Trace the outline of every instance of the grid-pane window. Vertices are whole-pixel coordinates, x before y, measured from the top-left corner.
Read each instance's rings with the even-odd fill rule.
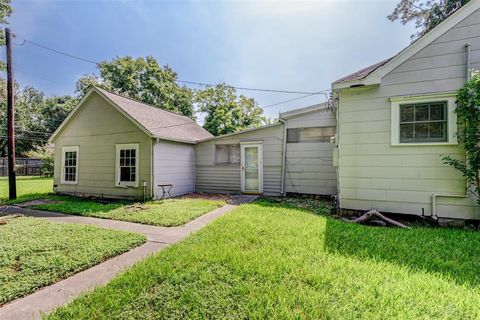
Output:
[[[335,136],[336,132],[336,127],[312,127],[308,128],[295,128],[287,129],[287,143],[311,142],[330,142],[331,137]]]
[[[79,152],[79,146],[66,146],[62,148],[62,159],[61,166],[62,164],[61,173],[61,184],[76,184],[78,179]]]
[[[119,186],[134,187],[138,187],[139,177],[139,144],[120,144],[116,146],[116,185]]]
[[[120,162],[119,166],[120,172],[120,182],[136,182],[136,149],[121,149],[120,152],[120,159],[119,157]]]
[[[215,162],[219,165],[238,165],[240,162],[240,145],[238,144],[230,144],[232,145],[224,144],[217,144],[216,147]]]
[[[77,151],[68,151],[64,153],[64,181],[72,182],[76,182],[77,164]]]
[[[428,142],[444,142],[448,141],[447,102],[435,102],[433,103],[425,103],[400,105],[400,142],[403,143]]]

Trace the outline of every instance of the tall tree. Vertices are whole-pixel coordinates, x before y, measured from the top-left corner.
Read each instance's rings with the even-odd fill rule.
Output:
[[[77,103],[77,99],[68,96],[56,97],[58,96],[47,97],[40,91],[32,87],[27,87],[20,89],[17,83],[15,83],[14,90],[16,105],[15,121],[16,129],[16,153],[21,156],[25,155],[28,151],[45,144],[51,133],[55,130]],[[0,77],[0,157],[6,156],[6,151],[7,141],[6,134],[7,130],[6,103],[6,80]]]
[[[176,81],[178,78],[176,73],[168,66],[161,67],[153,56],[134,58],[128,56],[126,57],[119,57],[112,60],[101,62],[98,66],[100,74],[98,77],[94,75],[87,75],[78,80],[77,85],[77,93],[82,96],[88,89],[93,84],[130,97],[148,104],[164,109],[178,112],[189,117],[194,118],[193,98],[193,91],[187,87],[178,85]]]
[[[199,107],[199,111],[205,113],[204,123],[203,127],[211,133],[216,136],[223,134],[233,133],[240,130],[258,126],[265,122],[266,118],[262,115],[263,111],[253,98],[248,98],[242,95],[236,95],[236,89],[223,83],[215,86],[204,89],[197,92],[195,99]]]
[[[416,34],[411,35],[411,39],[415,39],[425,34],[434,28],[461,7],[471,0],[400,0],[393,11],[387,18],[391,21],[399,20],[404,25],[411,21],[415,21],[415,26],[418,31]]]

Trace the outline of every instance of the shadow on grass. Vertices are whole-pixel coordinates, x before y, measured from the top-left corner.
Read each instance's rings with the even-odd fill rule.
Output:
[[[441,274],[460,284],[467,284],[477,287],[480,283],[480,234],[476,232],[457,229],[416,227],[408,230],[402,229],[364,226],[346,223],[338,220],[328,219],[325,232],[325,246],[328,251],[356,257],[360,259],[370,259],[386,261],[407,267],[411,269]]]
[[[326,217],[325,238],[325,251],[351,257],[362,260],[372,260],[393,263],[412,270],[440,274],[457,283],[478,287],[480,283],[480,233],[472,231],[465,231],[460,229],[415,227],[407,230],[403,229],[365,226],[356,224],[352,224]],[[262,198],[255,202],[261,206],[292,208],[313,212],[307,208],[296,208],[291,203]]]
[[[98,201],[91,199],[86,198],[76,197],[65,195],[49,195],[43,199],[58,201],[58,203],[50,203],[32,206],[31,208],[49,211],[55,211],[69,214],[82,213],[105,213],[125,206],[133,203],[133,202],[124,200],[120,200],[104,202]]]

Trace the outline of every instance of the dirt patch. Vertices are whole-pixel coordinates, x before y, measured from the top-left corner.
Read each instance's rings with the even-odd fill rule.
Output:
[[[22,217],[22,215],[20,214],[12,214],[10,215],[0,216],[0,225],[4,225],[8,223],[12,220],[18,217]]]
[[[61,203],[64,201],[45,199],[36,199],[38,200],[33,200],[22,203],[17,205],[19,207],[28,207],[37,205],[48,204],[54,204]]]
[[[196,193],[190,193],[179,198],[192,199],[197,199],[216,200],[222,200],[230,203],[231,197],[232,196],[224,194]]]
[[[149,207],[145,205],[139,204],[135,204],[124,207],[124,210],[129,213],[133,213],[149,209]]]

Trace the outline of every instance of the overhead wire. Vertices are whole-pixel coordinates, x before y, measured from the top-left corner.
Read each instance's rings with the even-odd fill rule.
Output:
[[[45,142],[49,140],[47,139],[34,138],[19,136],[15,136],[15,140],[21,140],[36,141],[40,141]],[[5,135],[0,135],[0,138],[4,138],[6,139],[9,137]]]
[[[308,94],[303,96],[302,96],[291,99],[286,100],[282,101],[272,104],[262,107],[264,109],[283,104],[294,101],[306,98],[315,95],[313,94]],[[325,92],[325,96],[328,98],[327,94]],[[318,94],[322,93],[323,92],[319,92]],[[326,91],[328,90],[324,90],[324,92]]]
[[[14,33],[14,37],[18,37],[24,41],[21,45],[27,43],[52,52],[71,58],[98,66],[100,62],[89,59],[72,54],[56,49],[52,48],[30,40],[20,36]],[[252,91],[265,92],[275,93],[296,94],[314,95],[321,94],[321,91],[310,92],[306,91],[288,90],[268,89],[237,86],[229,86],[238,90]],[[174,80],[180,83],[196,85],[209,87],[216,86],[216,84],[203,82],[191,81],[179,79]]]

